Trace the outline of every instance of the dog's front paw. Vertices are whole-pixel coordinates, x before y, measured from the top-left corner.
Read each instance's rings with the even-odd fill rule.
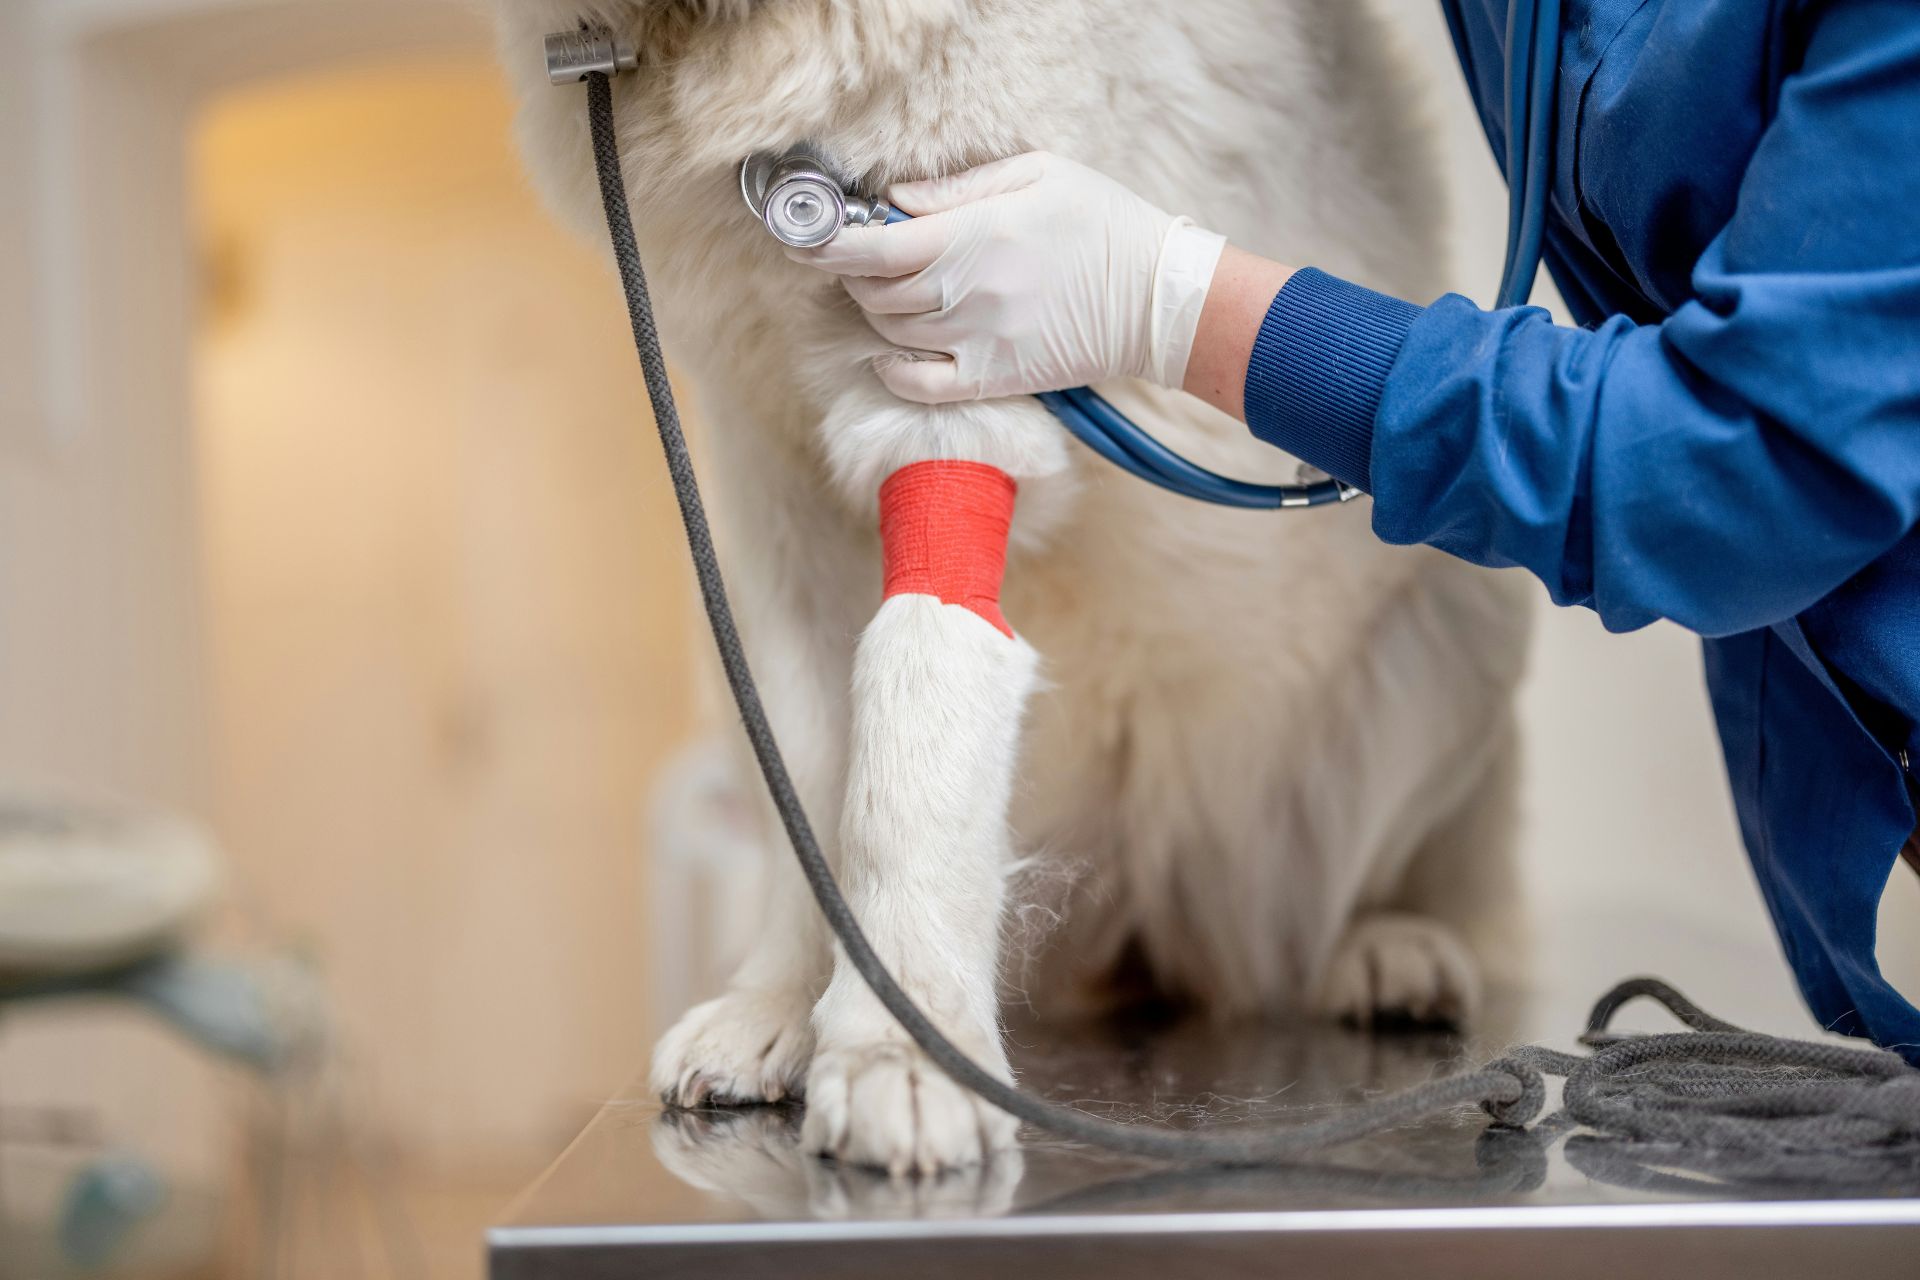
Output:
[[[804,1077],[814,1041],[806,992],[737,989],[690,1009],[666,1034],[655,1049],[649,1085],[671,1107],[693,1107],[705,1104],[745,1104],[777,1101],[794,1095]]]
[[[1476,1012],[1481,995],[1477,963],[1460,938],[1443,924],[1425,917],[1382,913],[1358,921],[1337,949],[1320,989],[1318,1002],[1321,1013],[1364,1028],[1382,1025],[1462,1027]]]
[[[817,1055],[807,1081],[808,1104],[802,1132],[803,1145],[811,1152],[853,1164],[883,1169],[894,1175],[929,1175],[979,1164],[1014,1146],[1017,1122],[951,1080],[915,1047],[895,1040],[880,1040],[844,1047],[826,1047]],[[1005,1077],[1004,1062],[982,1061]]]

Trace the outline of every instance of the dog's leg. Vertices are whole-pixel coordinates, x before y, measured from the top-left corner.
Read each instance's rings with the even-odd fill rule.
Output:
[[[962,607],[924,596],[904,595],[887,600],[860,641],[853,684],[853,749],[841,834],[842,870],[851,905],[881,957],[906,990],[962,1049],[996,1074],[1008,1074],[998,1028],[995,986],[1004,877],[1010,853],[1005,818],[1020,715],[1034,678],[1036,657],[1026,642],[1001,634]],[[897,1172],[926,1172],[976,1162],[1012,1142],[1014,1123],[951,1082],[914,1048],[842,955],[813,1017],[819,1050],[809,1078],[805,1142],[816,1152]]]
[[[851,745],[840,841],[842,877],[855,915],[901,985],[963,1050],[1001,1077],[1009,1074],[998,1026],[996,992],[1000,921],[1010,850],[1007,809],[1024,706],[1035,681],[1037,656],[998,615],[997,594],[1014,486],[1002,472],[979,464],[934,462],[905,468],[890,478],[881,503],[889,594],[859,641],[853,670]],[[910,1043],[841,952],[813,1019],[819,1048],[808,1082],[804,1141],[811,1151],[900,1173],[925,1173],[978,1162],[1012,1143],[1015,1123],[950,1081]]]
[[[1483,998],[1483,975],[1503,984],[1511,981],[1525,954],[1515,838],[1520,743],[1510,715],[1502,719],[1479,778],[1457,809],[1429,833],[1415,851],[1396,890],[1379,908],[1359,915],[1336,950],[1321,987],[1320,1002],[1324,1012],[1356,1025],[1396,1024],[1463,1026],[1472,1020]]]

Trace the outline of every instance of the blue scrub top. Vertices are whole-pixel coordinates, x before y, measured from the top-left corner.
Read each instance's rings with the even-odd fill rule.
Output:
[[[1667,617],[1705,636],[1705,667],[1742,831],[1760,886],[1806,1000],[1820,1023],[1895,1048],[1920,1065],[1920,1012],[1881,976],[1874,955],[1877,902],[1917,821],[1912,765],[1920,764],[1920,5],[1910,0],[1567,0],[1564,10],[1546,263],[1581,328],[1559,328],[1538,308],[1486,311],[1455,295],[1422,309],[1312,270],[1295,275],[1269,311],[1248,373],[1247,418],[1256,435],[1374,494],[1374,529],[1392,543],[1429,543],[1480,564],[1530,569],[1559,603],[1589,606],[1616,631]],[[1441,0],[1494,154],[1504,157],[1505,0]]]

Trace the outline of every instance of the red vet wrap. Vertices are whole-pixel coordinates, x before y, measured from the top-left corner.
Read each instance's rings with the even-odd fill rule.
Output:
[[[962,461],[926,461],[904,467],[890,475],[880,489],[880,526],[884,563],[884,597],[918,593],[967,608],[1011,638],[1014,634],[998,603],[1017,484],[1006,473],[985,464]]]

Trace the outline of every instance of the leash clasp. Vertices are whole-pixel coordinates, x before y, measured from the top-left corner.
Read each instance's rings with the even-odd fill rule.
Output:
[[[546,64],[550,82],[556,86],[581,82],[594,72],[612,77],[638,68],[638,57],[634,47],[608,28],[583,26],[577,29],[549,34],[544,39]]]

